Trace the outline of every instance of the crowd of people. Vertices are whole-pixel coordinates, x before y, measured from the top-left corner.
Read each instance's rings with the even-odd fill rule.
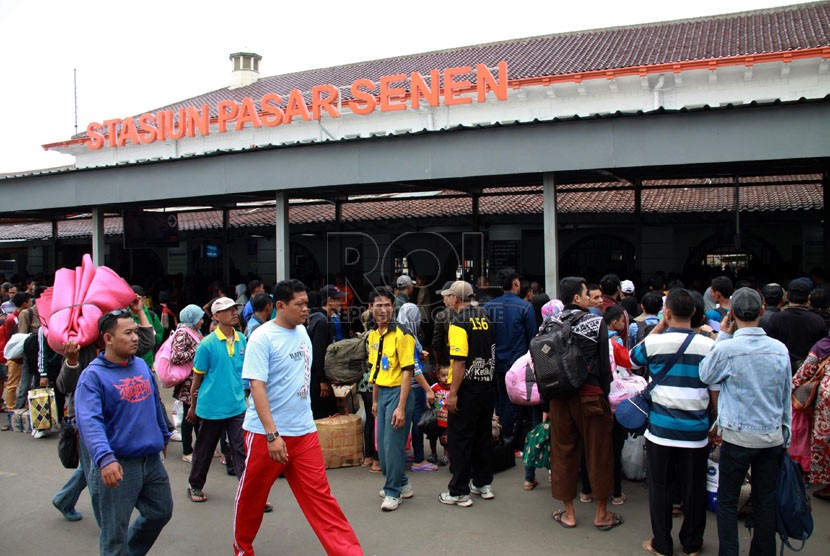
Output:
[[[205,503],[208,471],[217,454],[238,482],[234,513],[233,553],[251,555],[275,479],[286,477],[306,518],[328,554],[362,554],[359,541],[330,490],[314,420],[339,412],[324,362],[329,345],[356,337],[366,339],[366,371],[356,390],[363,406],[364,468],[383,476],[380,510],[391,513],[415,493],[409,472],[433,472],[449,464],[448,490],[437,494],[439,503],[464,507],[495,498],[494,420],[502,432],[501,442],[520,457],[526,433],[544,421],[550,424],[550,491],[562,505],[551,513],[554,522],[567,530],[578,526],[574,500],[596,504],[592,525],[605,532],[625,524],[624,516],[608,507],[623,505],[621,450],[628,431],[616,418],[609,397],[613,381],[636,375],[651,381],[649,421],[645,433],[651,536],[641,543],[646,553],[673,555],[672,517],[683,515],[679,538],[684,555],[700,553],[705,529],[707,461],[714,446],[720,451],[717,515],[719,553],[738,554],[738,493],[751,467],[753,524],[752,555],[775,552],[774,490],[780,454],[788,449],[801,463],[818,499],[830,501],[830,377],[825,371],[830,358],[830,288],[807,278],[795,278],[784,287],[774,283],[758,284],[727,274],[713,278],[702,293],[656,275],[641,286],[608,273],[595,284],[581,277],[563,277],[552,300],[537,283],[528,283],[511,267],[497,273],[493,289],[485,282],[449,281],[435,291],[404,273],[385,286],[370,287],[363,306],[355,291],[341,280],[312,291],[296,279],[278,282],[270,291],[258,278],[232,289],[215,283],[205,304],[188,303],[162,290],[153,303],[142,286],[133,286],[135,302],[101,317],[97,343],[83,347],[70,340],[59,354],[48,347],[34,301],[46,288],[32,281],[2,284],[1,349],[14,334],[27,334],[25,355],[6,360],[0,348],[4,411],[25,408],[30,389],[53,386],[59,413],[78,426],[80,465],[52,502],[69,522],[83,519],[74,506],[87,486],[100,532],[100,554],[146,554],[172,515],[173,497],[163,461],[169,441],[182,441],[183,460],[191,464],[186,495],[192,503]],[[507,392],[506,375],[550,322],[568,323],[586,378],[576,394],[531,405],[514,405]],[[164,341],[170,341],[170,364],[190,368],[189,376],[164,392],[154,371],[156,353]],[[794,421],[791,399],[793,388],[815,382],[815,399]],[[430,432],[428,456],[418,421],[434,408],[438,433]],[[536,468],[526,464],[522,489],[531,491],[539,485]],[[182,421],[177,428],[166,405],[179,401]]]

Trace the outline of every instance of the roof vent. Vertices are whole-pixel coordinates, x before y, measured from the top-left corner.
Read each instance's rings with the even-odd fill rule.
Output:
[[[230,54],[229,58],[233,63],[232,80],[230,88],[232,89],[246,86],[256,82],[259,77],[259,62],[263,57],[255,53],[243,52],[239,52]]]

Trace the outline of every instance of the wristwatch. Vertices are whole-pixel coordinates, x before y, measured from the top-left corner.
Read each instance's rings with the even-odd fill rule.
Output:
[[[276,432],[266,432],[265,436],[268,443],[275,441],[280,435],[278,431],[274,431]]]

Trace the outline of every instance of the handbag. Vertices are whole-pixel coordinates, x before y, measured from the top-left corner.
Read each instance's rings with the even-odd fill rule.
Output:
[[[76,469],[79,464],[79,459],[78,442],[79,442],[77,429],[73,418],[66,417],[60,422],[59,431],[58,454],[63,466],[68,469]]]
[[[434,408],[429,408],[423,412],[417,424],[418,430],[428,438],[431,439],[435,439],[439,437],[441,433],[441,428],[438,424],[438,410]]]
[[[617,407],[615,414],[616,419],[624,429],[641,435],[647,428],[651,401],[650,391],[661,382],[683,354],[696,333],[690,332],[678,350],[642,392],[621,402]]]
[[[820,384],[825,375],[828,362],[830,357],[824,359],[812,377],[807,381],[794,389],[792,395],[792,406],[794,410],[811,412],[812,411]]]

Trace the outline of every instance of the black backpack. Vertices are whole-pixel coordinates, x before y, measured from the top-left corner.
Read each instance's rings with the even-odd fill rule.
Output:
[[[564,316],[561,321],[549,319],[544,322],[542,330],[530,342],[530,351],[540,396],[545,400],[571,398],[587,380],[589,369],[581,348],[576,342],[571,329],[572,324],[582,318],[585,312],[578,310]]]
[[[785,448],[780,455],[778,484],[776,490],[776,528],[782,543],[779,554],[783,555],[785,546],[794,551],[801,551],[813,531],[813,518],[800,464],[793,460]],[[795,548],[790,544],[790,540],[799,540],[803,543],[799,548]]]

